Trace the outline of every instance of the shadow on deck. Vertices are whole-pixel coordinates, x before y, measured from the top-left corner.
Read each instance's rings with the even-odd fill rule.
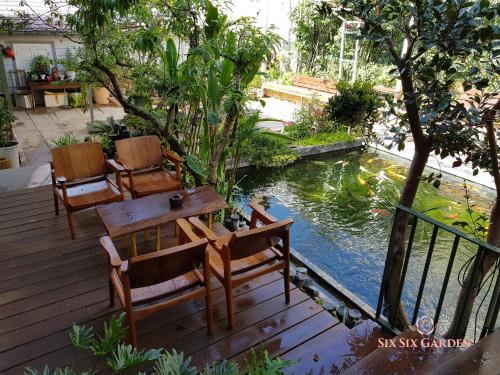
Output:
[[[50,187],[40,187],[27,190],[0,194],[0,374],[22,374],[25,366],[42,367],[47,364],[50,368],[71,365],[75,354],[71,346],[68,331],[73,323],[92,325],[98,332],[111,315],[119,311],[119,303],[110,309],[108,299],[106,259],[97,239],[104,232],[93,208],[74,215],[77,239],[71,241],[63,209],[59,217],[55,217]],[[222,286],[214,279],[214,308],[215,330],[213,336],[206,335],[204,302],[188,302],[174,308],[164,310],[137,323],[139,345],[149,348],[174,348],[192,357],[195,366],[230,358],[244,365],[253,347],[267,349],[272,356],[281,356],[288,359],[302,359],[289,372],[299,374],[305,373],[312,368],[335,372],[352,364],[375,349],[377,338],[382,336],[381,329],[372,322],[365,322],[351,331],[299,289],[292,289],[291,304],[285,304],[282,275],[274,273],[245,284],[234,291],[235,309],[235,329],[227,330],[225,302]],[[176,243],[172,225],[163,228],[162,248]],[[146,243],[139,237],[139,250],[146,251],[154,246],[153,241]],[[121,249],[121,256],[128,257],[127,250]],[[77,362],[82,363],[89,359],[82,356]]]

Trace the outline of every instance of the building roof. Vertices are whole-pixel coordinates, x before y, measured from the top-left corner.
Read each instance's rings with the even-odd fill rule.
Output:
[[[59,14],[64,15],[70,13],[74,8],[68,5],[65,0],[51,0],[48,5],[46,0],[4,0],[0,2],[0,21],[10,20],[19,26],[14,30],[26,32],[35,31],[54,31],[65,28],[64,20],[60,20],[58,24],[54,15]],[[50,24],[44,21],[51,18],[52,22]]]

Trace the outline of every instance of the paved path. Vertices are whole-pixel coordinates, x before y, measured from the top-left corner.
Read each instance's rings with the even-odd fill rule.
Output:
[[[34,110],[15,110],[16,120],[14,124],[14,131],[22,147],[22,161],[23,167],[16,169],[0,170],[0,192],[18,190],[24,188],[50,184],[50,170],[49,166],[50,156],[50,148],[55,140],[71,131],[81,142],[88,135],[87,124],[90,120],[90,111],[84,113],[81,109],[38,108]],[[122,119],[124,115],[123,108],[109,105],[94,107],[95,120],[104,120],[112,115],[115,119]]]

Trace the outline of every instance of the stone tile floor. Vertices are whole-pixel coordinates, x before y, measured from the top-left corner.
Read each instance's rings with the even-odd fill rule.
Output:
[[[88,134],[87,125],[90,121],[90,111],[84,112],[80,109],[52,108],[37,107],[33,110],[14,110],[16,120],[14,124],[14,132],[23,149],[21,157],[22,167],[17,169],[0,171],[0,191],[11,191],[29,187],[39,186],[50,183],[50,171],[49,167],[50,155],[50,148],[55,140],[71,131],[78,139],[83,140]],[[116,120],[122,119],[125,115],[122,107],[112,104],[104,106],[94,106],[94,120],[104,120],[112,115]]]

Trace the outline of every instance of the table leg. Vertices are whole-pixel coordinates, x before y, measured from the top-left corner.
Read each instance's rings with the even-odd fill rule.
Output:
[[[212,229],[212,219],[213,221],[212,213],[209,213],[208,216],[208,228],[211,229]]]
[[[132,249],[132,255],[133,257],[137,256],[137,250],[136,235],[137,234],[133,233],[129,236],[131,236],[131,242],[132,246],[131,251]]]
[[[156,251],[160,251],[161,249],[161,229],[159,224],[157,227],[156,225]]]

